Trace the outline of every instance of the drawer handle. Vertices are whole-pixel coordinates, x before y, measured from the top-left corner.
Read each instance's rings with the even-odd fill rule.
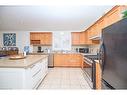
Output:
[[[32,69],[35,65],[33,65],[29,67]]]
[[[32,77],[34,77],[42,70],[40,69],[39,71],[35,73]]]

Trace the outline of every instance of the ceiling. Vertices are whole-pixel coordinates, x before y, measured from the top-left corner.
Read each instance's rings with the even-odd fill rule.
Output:
[[[38,6],[11,6],[7,5],[9,6],[0,6],[0,31],[73,31],[80,31],[84,30],[94,23],[96,20],[113,7],[114,6],[104,6],[100,5],[96,6],[91,5],[69,6],[50,6],[46,5]]]

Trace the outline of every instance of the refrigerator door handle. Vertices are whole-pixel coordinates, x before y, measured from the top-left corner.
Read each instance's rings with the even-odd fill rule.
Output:
[[[100,47],[99,54],[99,62],[101,66],[100,66],[102,70],[102,74],[104,69],[105,63],[105,53],[104,44],[102,43]]]

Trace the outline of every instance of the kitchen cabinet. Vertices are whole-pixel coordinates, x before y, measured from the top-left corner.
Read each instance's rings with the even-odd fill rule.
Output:
[[[106,26],[108,26],[120,20],[121,18],[121,16],[120,7],[115,7],[104,17],[106,20]]]
[[[89,38],[93,37],[95,35],[96,29],[95,25],[93,25],[90,29],[90,31]]]
[[[85,33],[87,33],[87,38],[86,36],[87,40],[86,43],[91,45],[96,44],[100,44],[100,40],[102,29],[120,20],[121,18],[122,20],[122,14],[121,13],[125,10],[127,9],[127,6],[123,5],[119,5],[121,6],[116,6],[114,7],[108,12],[95,22],[95,23],[85,30]],[[97,39],[98,36],[99,39]]]
[[[30,43],[33,45],[40,45],[38,44],[43,45],[51,45],[52,43],[52,33],[50,32],[31,32],[30,35]]]
[[[36,89],[44,78],[48,72],[48,57],[46,57],[42,59],[37,61],[36,63],[32,65],[27,68],[5,68],[7,67],[3,68],[0,68],[0,89]]]
[[[72,37],[71,35],[72,39],[72,45],[80,45],[80,32],[73,32],[71,33]]]
[[[105,24],[105,19],[102,19],[98,21],[97,26],[97,34],[95,35],[101,35],[103,27],[104,29],[106,25]]]
[[[51,45],[52,43],[52,34],[50,33],[46,33],[44,34],[45,38],[44,36],[45,40],[45,44],[47,45]]]
[[[80,32],[80,45],[85,45],[86,43],[86,33],[84,32]]]
[[[72,45],[85,45],[86,43],[86,34],[83,32],[72,32]]]
[[[54,54],[54,66],[59,67],[81,67],[83,60],[82,58],[84,57],[80,54],[65,54],[59,53],[61,54]]]
[[[31,34],[30,32],[30,44],[36,45],[34,44],[40,44],[41,40],[40,39],[40,33],[36,33],[32,32]]]
[[[92,44],[92,40],[90,40],[91,34],[91,30],[90,29],[86,31],[85,31],[87,35],[87,44],[90,45]]]
[[[95,63],[96,67],[95,71],[96,69],[96,76],[95,74],[96,78],[95,81],[96,79],[96,84],[95,82],[96,86],[95,86],[97,90],[99,90],[103,87],[101,86],[102,84],[102,74],[101,67],[98,61],[94,61],[97,63]]]

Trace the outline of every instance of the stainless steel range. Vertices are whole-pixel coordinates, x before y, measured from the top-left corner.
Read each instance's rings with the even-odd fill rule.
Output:
[[[99,60],[98,55],[84,55],[84,64],[86,64],[90,66],[86,68],[87,67],[83,68],[83,69],[85,76],[86,74],[88,84],[89,84],[91,88],[95,89],[96,87],[94,86],[96,86],[95,82],[96,84],[95,80],[96,82],[95,78],[96,76],[95,75],[95,71],[96,67],[95,69],[95,64],[94,60],[98,60],[98,58]]]

